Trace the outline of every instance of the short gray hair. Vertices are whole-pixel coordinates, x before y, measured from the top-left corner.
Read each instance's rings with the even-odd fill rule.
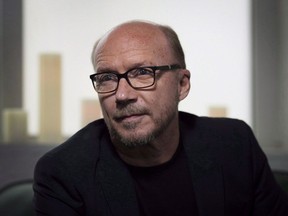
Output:
[[[173,52],[174,52],[174,56],[175,56],[178,63],[181,67],[181,68],[186,69],[185,55],[179,39],[177,34],[171,27],[163,25],[157,25],[162,32],[163,32],[167,39],[170,44],[171,47]]]

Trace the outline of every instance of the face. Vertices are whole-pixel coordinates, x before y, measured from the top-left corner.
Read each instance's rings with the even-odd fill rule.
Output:
[[[188,95],[189,87],[189,80],[186,76],[189,71],[178,69],[180,70],[162,71],[156,71],[156,81],[155,85],[146,89],[137,90],[132,88],[125,79],[120,79],[118,88],[115,92],[103,94],[99,94],[99,98],[104,118],[109,130],[111,138],[113,143],[119,143],[131,147],[152,143],[164,137],[169,140],[169,136],[173,136],[173,132],[178,129],[178,102]],[[95,60],[94,58],[96,72],[112,72],[123,73],[132,68],[144,66],[155,66],[168,65],[177,63],[162,32],[155,27],[148,24],[139,24],[133,24],[125,25],[113,30],[100,41],[95,51]],[[185,76],[187,80],[183,86],[183,80]]]

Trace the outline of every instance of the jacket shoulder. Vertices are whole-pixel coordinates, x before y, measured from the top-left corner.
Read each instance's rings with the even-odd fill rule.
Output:
[[[83,170],[93,169],[99,157],[99,150],[102,137],[106,135],[108,131],[105,124],[103,119],[92,122],[76,133],[63,143],[49,151],[40,158],[36,164],[35,173],[43,172],[44,170],[48,171],[57,172],[57,170],[64,173],[70,171],[72,176],[79,173],[83,173]]]
[[[210,133],[212,129],[213,130],[218,131],[216,132],[221,133],[233,130],[243,130],[247,132],[247,131],[251,130],[250,126],[248,125],[242,120],[230,118],[201,117],[191,114],[183,112],[180,112],[180,125],[190,128],[194,130],[208,130]]]
[[[258,143],[251,128],[242,120],[227,118],[222,118],[200,117],[194,115],[186,114],[180,116],[180,127],[183,141],[187,149],[190,149],[190,152],[194,154],[198,157],[197,155],[213,155],[213,157],[225,159],[225,157],[231,158],[232,161],[238,157],[234,156],[246,155],[256,151],[257,152],[261,151]]]

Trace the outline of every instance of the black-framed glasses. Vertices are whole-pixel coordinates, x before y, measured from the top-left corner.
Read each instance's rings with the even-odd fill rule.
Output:
[[[129,85],[135,89],[142,89],[150,87],[154,85],[155,83],[155,72],[158,70],[164,71],[167,70],[172,70],[181,69],[180,65],[174,64],[173,65],[157,66],[147,66],[135,68],[129,70],[122,74],[120,74],[116,72],[103,72],[97,73],[90,75],[90,78],[92,82],[93,86],[97,93],[109,93],[117,90],[119,83],[120,79],[123,78],[127,81]]]

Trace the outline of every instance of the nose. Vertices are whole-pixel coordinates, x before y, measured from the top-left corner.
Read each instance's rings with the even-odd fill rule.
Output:
[[[115,93],[116,101],[117,102],[123,102],[127,101],[136,100],[137,97],[136,90],[130,86],[126,79],[120,79],[119,82],[118,87]]]

